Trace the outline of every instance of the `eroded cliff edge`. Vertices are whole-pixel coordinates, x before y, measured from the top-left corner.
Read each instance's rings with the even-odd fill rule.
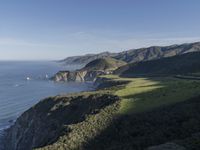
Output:
[[[109,58],[109,57],[107,58],[102,58],[94,60],[90,62],[84,67],[78,70],[72,71],[64,70],[66,71],[60,71],[54,75],[51,79],[57,82],[62,81],[66,82],[73,81],[83,82],[86,81],[94,81],[96,80],[98,76],[103,75],[112,74],[114,70],[126,64],[125,62],[117,60],[113,58]]]
[[[23,114],[12,127],[8,130],[7,139],[7,150],[27,150],[31,149],[50,150],[104,150],[111,149],[120,150],[124,149],[147,150],[153,150],[170,148],[173,150],[179,150],[191,149],[198,150],[200,146],[199,142],[200,136],[200,130],[199,126],[200,120],[200,96],[192,98],[184,102],[180,102],[172,105],[160,107],[146,112],[126,115],[119,114],[120,104],[123,101],[104,88],[113,88],[114,92],[118,82],[122,85],[126,84],[125,81],[117,81],[115,84],[113,80],[104,78],[98,78],[97,83],[103,89],[98,91],[52,97],[46,99],[42,101]],[[122,88],[120,85],[118,88]]]
[[[112,122],[113,116],[116,112],[118,108],[119,97],[110,94],[92,93],[81,93],[79,94],[75,94],[63,96],[50,97],[43,100],[33,107],[24,113],[18,118],[16,122],[11,128],[7,130],[7,137],[6,135],[7,142],[5,146],[5,150],[29,150],[41,147],[44,147],[44,149],[54,149],[56,150],[60,148],[78,149],[91,138],[100,133],[104,129]]]

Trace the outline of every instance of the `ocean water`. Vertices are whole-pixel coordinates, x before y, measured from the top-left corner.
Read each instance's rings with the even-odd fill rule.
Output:
[[[88,90],[93,87],[88,83],[55,83],[47,78],[54,75],[57,71],[62,70],[73,70],[78,68],[81,66],[65,66],[55,62],[20,62],[14,61],[12,62],[0,62],[0,136],[4,135],[3,134],[3,130],[13,124],[17,117],[40,100],[46,97],[61,94],[81,91]]]

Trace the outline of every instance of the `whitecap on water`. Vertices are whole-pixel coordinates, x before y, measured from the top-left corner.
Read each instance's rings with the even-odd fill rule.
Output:
[[[14,87],[18,87],[19,85],[20,84],[15,84]]]
[[[31,79],[30,77],[26,77],[27,82],[28,80],[32,80]]]

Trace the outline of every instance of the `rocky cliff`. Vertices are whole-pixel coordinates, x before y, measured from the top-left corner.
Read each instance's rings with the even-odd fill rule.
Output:
[[[54,75],[51,79],[57,82],[60,81],[85,81],[85,77],[87,73],[87,71],[60,71]]]
[[[79,70],[75,71],[60,71],[51,78],[53,80],[57,82],[63,81],[66,82],[66,81],[68,82],[73,81],[80,82],[91,81],[95,81],[98,76],[103,75],[110,74],[113,72],[109,71],[110,72],[106,71],[102,71],[100,70],[92,71],[82,70]]]
[[[82,82],[87,81],[94,81],[96,80],[98,76],[103,75],[112,74],[113,71],[119,67],[120,67],[126,64],[125,62],[116,60],[117,59],[109,58],[100,58],[102,59],[97,59],[90,62],[84,67],[82,69],[74,71],[60,71],[52,77],[52,80],[57,81],[55,82],[62,81],[78,81]]]
[[[125,115],[119,114],[121,101],[117,96],[107,93],[112,93],[111,91],[103,89],[98,91],[83,93],[60,96],[47,98],[31,108],[19,117],[14,125],[7,131],[6,150],[29,150],[33,149],[46,150],[103,150],[111,149],[116,150],[125,150],[130,149],[141,150],[145,149],[154,150],[178,149],[182,150],[186,149],[199,150],[200,146],[199,142],[200,136],[200,130],[199,126],[200,122],[200,97],[198,96],[190,99],[186,101],[167,106],[168,105],[145,112]],[[113,81],[105,78],[98,78],[97,83],[104,87],[108,88]],[[116,87],[118,85],[112,85]],[[121,83],[125,84],[124,81]]]
[[[77,94],[62,96],[50,97],[43,100],[33,107],[24,113],[18,118],[16,122],[7,132],[5,150],[31,150],[37,148],[44,147],[44,149],[48,149],[55,150],[63,148],[64,149],[77,149],[84,143],[96,135],[108,125],[112,120],[112,116],[116,111],[118,107],[118,102],[119,98],[113,95],[106,94],[86,93]]]

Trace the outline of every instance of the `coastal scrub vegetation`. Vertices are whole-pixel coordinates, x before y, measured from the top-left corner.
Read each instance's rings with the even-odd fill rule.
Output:
[[[173,77],[141,78],[124,78],[114,75],[106,75],[101,78],[107,78],[108,82],[115,80],[116,81],[129,81],[129,83],[122,86],[120,85],[118,90],[115,85],[115,87],[108,88],[115,94],[121,98],[119,110],[117,113],[118,117],[109,127],[86,146],[86,149],[120,149],[118,150],[132,149],[136,150],[145,149],[151,146],[162,144],[166,142],[173,142],[183,146],[188,149],[198,150],[200,146],[199,141],[200,135],[198,134],[200,131],[199,126],[200,104],[199,106],[200,99],[199,95],[200,85],[200,81],[196,80],[178,79]]]
[[[200,87],[200,81],[196,80],[185,80],[179,79],[172,77],[168,77],[146,78],[122,78],[116,75],[106,75],[108,76],[104,76],[104,78],[106,77],[111,79],[115,81],[130,81],[124,87],[119,89],[120,90],[115,90],[114,94],[118,95],[121,99],[121,104],[120,113],[134,113],[147,111],[160,106],[168,105],[182,101],[184,101],[192,97],[198,96],[199,95]]]
[[[174,68],[179,67],[181,61],[174,66],[166,65],[166,69],[169,74],[157,74],[156,70],[163,65],[157,62],[177,61],[178,56],[171,58],[165,58],[162,60],[155,60],[151,62],[144,62],[141,64],[153,64],[155,73],[150,71],[151,76],[143,76],[135,74],[135,69],[132,65],[120,68],[120,72],[129,70],[129,74],[123,73],[119,75],[113,74],[98,76],[96,82],[97,90],[88,92],[84,92],[59,96],[47,98],[36,105],[24,113],[8,131],[8,139],[12,142],[6,146],[16,149],[25,150],[29,149],[52,150],[100,150],[104,149],[113,150],[141,150],[146,149],[152,146],[171,142],[184,147],[190,150],[198,150],[200,147],[199,141],[200,137],[200,95],[199,65],[194,65],[197,67],[190,68],[189,62],[182,64],[186,67],[183,74],[173,74]],[[184,58],[192,57],[194,64],[198,63],[197,57],[193,54],[183,55]],[[146,66],[141,65],[141,71],[147,71]],[[91,64],[92,69],[96,68]],[[136,71],[138,64],[136,62]]]
[[[56,142],[45,147],[41,148],[41,150],[59,149],[62,150],[66,149],[73,150],[79,149],[80,150],[94,150],[111,149],[122,150],[133,149],[138,150],[147,148],[154,145],[162,144],[166,142],[173,142],[188,148],[188,145],[194,149],[198,149],[199,145],[197,140],[199,136],[198,132],[200,132],[199,125],[200,121],[200,111],[199,99],[200,81],[196,80],[177,79],[173,77],[141,78],[124,78],[114,75],[109,75],[105,76],[100,76],[110,82],[125,83],[117,85],[105,87],[93,93],[110,94],[118,96],[120,100],[104,108],[93,114],[88,115],[84,120],[77,124],[72,124],[67,127],[71,129],[64,133]],[[90,96],[93,92],[89,92]]]

